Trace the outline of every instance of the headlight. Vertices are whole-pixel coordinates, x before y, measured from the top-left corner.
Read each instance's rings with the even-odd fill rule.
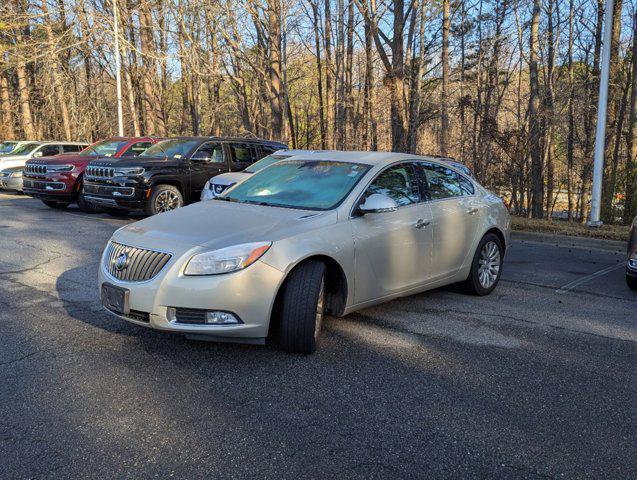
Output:
[[[117,176],[126,176],[141,175],[144,173],[145,169],[140,167],[134,167],[130,168],[118,168],[114,170],[114,175]]]
[[[50,172],[66,172],[73,171],[75,167],[73,166],[75,165],[48,165],[47,167],[47,171]]]
[[[23,173],[21,170],[20,171],[16,171],[9,173],[9,177],[15,178],[19,178],[22,177]]]
[[[232,272],[246,268],[260,258],[271,246],[272,242],[254,242],[228,247],[213,251],[201,253],[193,256],[189,261],[184,272],[185,275],[210,275],[227,273]]]

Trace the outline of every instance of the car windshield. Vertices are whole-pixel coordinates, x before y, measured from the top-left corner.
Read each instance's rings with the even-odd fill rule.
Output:
[[[187,154],[201,142],[201,140],[171,139],[173,140],[168,140],[155,144],[139,155],[139,157],[163,157],[179,159],[187,156]]]
[[[221,196],[219,200],[311,210],[329,210],[339,205],[369,169],[368,165],[345,162],[327,161],[292,160],[288,161],[280,161],[256,173]]]
[[[119,152],[128,142],[128,140],[105,140],[95,144],[85,149],[81,153],[82,155],[97,156],[104,156],[109,157],[113,156]]]
[[[256,162],[244,170],[245,173],[254,173],[276,162],[289,157],[284,155],[269,155]]]
[[[7,154],[12,156],[15,155],[24,155],[29,153],[40,145],[40,143],[30,142],[32,143],[27,143],[22,145],[18,147],[14,150]]]
[[[0,154],[12,152],[10,151],[16,146],[17,142],[6,141],[0,143]]]

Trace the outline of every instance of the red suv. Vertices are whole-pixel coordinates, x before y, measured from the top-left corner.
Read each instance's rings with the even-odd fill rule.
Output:
[[[128,158],[137,156],[151,146],[164,139],[151,137],[136,138],[120,137],[113,137],[93,144],[78,153],[58,155],[54,157],[44,157],[30,160],[26,163],[23,173],[23,191],[27,194],[42,200],[45,205],[56,209],[66,208],[69,204],[76,202],[81,210],[87,212],[94,212],[96,207],[85,201],[83,191],[83,182],[84,172],[89,161],[99,158]]]

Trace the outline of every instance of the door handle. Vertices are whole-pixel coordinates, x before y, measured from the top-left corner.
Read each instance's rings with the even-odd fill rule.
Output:
[[[467,210],[467,214],[472,215],[478,212],[478,208],[476,207],[472,207],[468,209]]]
[[[430,220],[418,219],[414,225],[415,228],[420,229],[424,228],[430,224],[431,223]]]

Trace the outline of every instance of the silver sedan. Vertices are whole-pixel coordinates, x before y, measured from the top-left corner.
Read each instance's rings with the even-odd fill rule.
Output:
[[[284,350],[307,353],[315,351],[324,315],[342,316],[366,307],[456,282],[474,295],[489,295],[499,282],[510,233],[510,217],[501,200],[462,172],[434,158],[406,154],[357,152],[327,152],[281,160],[226,191],[220,198],[148,218],[116,231],[103,253],[99,275],[99,286],[103,305],[116,315],[134,323],[166,331],[181,332],[192,338],[258,343],[275,336]]]

